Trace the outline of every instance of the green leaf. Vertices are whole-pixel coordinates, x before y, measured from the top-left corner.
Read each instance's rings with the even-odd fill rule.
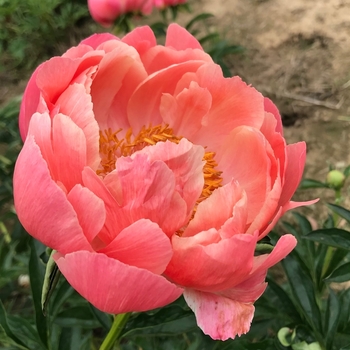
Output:
[[[330,247],[326,245],[320,244],[316,247],[316,252],[314,258],[315,276],[318,284],[319,290],[322,290],[324,282],[325,270],[325,262],[328,251]],[[303,240],[302,243],[303,244],[307,243],[316,245],[315,244],[314,242],[310,241]],[[330,248],[333,249],[335,248]]]
[[[16,331],[14,329],[14,332],[12,331],[8,322],[8,320],[6,312],[2,303],[0,299],[0,323],[2,331],[5,332],[6,336],[11,339],[12,339],[14,343],[18,344],[21,346],[25,346],[25,343],[21,342],[21,340],[15,335]]]
[[[329,229],[319,229],[311,232],[303,237],[305,239],[315,241],[319,243],[324,244],[331,246],[348,250],[350,250],[350,232],[342,229],[334,228]]]
[[[30,283],[32,292],[35,311],[35,317],[37,329],[39,335],[43,343],[47,347],[48,343],[47,320],[44,315],[42,311],[41,303],[41,299],[42,289],[45,271],[45,267],[40,258],[39,257],[42,253],[45,248],[42,244],[35,240],[31,238],[30,244],[31,250],[29,264],[29,269]]]
[[[95,317],[100,323],[102,327],[108,331],[109,331],[112,325],[112,321],[110,315],[107,314],[99,310],[89,303],[89,308],[90,306],[91,311]]]
[[[58,345],[58,350],[79,349],[79,350],[86,349],[91,349],[91,346],[86,346],[88,341],[91,336],[91,334],[83,336],[82,331],[82,329],[78,327],[73,327],[69,328],[63,328],[60,337]]]
[[[57,284],[61,275],[61,274],[53,258],[53,254],[57,253],[55,252],[57,251],[53,250],[50,255],[50,257],[46,265],[45,275],[44,278],[42,291],[41,298],[41,305],[43,314],[46,315],[46,311],[48,303]]]
[[[343,173],[344,173],[345,177],[349,177],[350,173],[350,165],[346,167]]]
[[[183,317],[176,320],[171,321],[162,323],[154,322],[157,324],[153,325],[150,321],[149,325],[141,328],[135,328],[127,332],[123,337],[127,335],[127,337],[136,335],[161,336],[170,336],[190,331],[197,328],[197,324],[194,315]]]
[[[160,309],[138,314],[130,318],[128,323],[125,328],[125,332],[122,336],[149,335],[153,335],[151,336],[160,335],[165,336],[174,335],[192,330],[197,328],[197,326],[194,315],[190,309],[186,306],[181,307],[184,301],[182,297],[180,300]]]
[[[11,347],[17,349],[24,350],[28,350],[28,348],[19,344],[10,337],[7,334],[2,326],[0,324],[0,343],[6,346],[7,347]]]
[[[312,231],[312,227],[311,224],[307,218],[303,215],[299,213],[295,212],[294,211],[293,215],[296,219],[302,234],[305,235]]]
[[[338,205],[333,204],[329,203],[326,205],[334,212],[345,219],[346,221],[350,223],[350,211]]]
[[[314,284],[311,278],[304,270],[301,266],[303,263],[294,251],[281,262],[286,272],[293,296],[300,314],[303,314],[305,318],[312,328],[321,333],[322,332],[321,315],[315,296]]]
[[[216,32],[215,33],[211,33],[205,36],[198,40],[200,43],[202,45],[207,42],[214,41],[220,39],[220,35]]]
[[[187,31],[190,31],[193,25],[197,22],[205,20],[209,18],[214,17],[214,15],[210,13],[202,13],[196,16],[188,22],[186,26],[185,27]]]
[[[299,188],[304,189],[323,188],[329,188],[329,186],[325,183],[311,179],[303,179],[300,184],[299,187]]]
[[[72,288],[66,280],[64,280],[61,285],[57,288],[50,304],[50,312],[53,317],[56,317],[61,307],[68,299],[70,297],[75,293],[74,289]]]
[[[21,341],[23,343],[31,350],[46,350],[47,348],[42,342],[35,327],[25,319],[23,317],[15,316],[8,316],[8,322],[11,329]]]
[[[326,310],[324,324],[325,322],[325,330],[324,334],[326,334],[326,348],[328,349],[332,349],[332,347],[334,339],[338,326],[339,323],[340,307],[339,301],[336,294],[330,289],[329,290],[329,296],[327,304],[327,308]]]
[[[93,328],[98,328],[100,325],[98,321],[96,320],[89,307],[87,303],[86,306],[81,306],[70,308],[59,313],[55,319],[54,323],[67,328],[72,327]]]
[[[350,340],[350,289],[347,289],[339,293],[339,304],[341,305],[339,318],[338,333],[335,339],[336,342],[339,338],[339,333],[343,333],[347,334],[348,338],[344,342],[343,340],[342,345],[347,344]]]
[[[350,280],[350,262],[349,262],[340,266],[331,273],[326,279],[327,282],[333,282],[340,283],[345,282]]]
[[[269,297],[273,292],[274,297],[272,301],[279,314],[280,313],[293,320],[296,324],[301,322],[301,318],[300,315],[295,308],[294,304],[287,293],[272,279],[268,277],[266,280],[268,283],[268,287],[266,292]]]

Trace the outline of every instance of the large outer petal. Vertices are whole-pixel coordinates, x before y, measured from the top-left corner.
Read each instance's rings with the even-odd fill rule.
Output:
[[[242,282],[251,271],[253,264],[253,257],[257,239],[257,235],[237,234],[230,238],[215,242],[215,234],[212,237],[213,242],[204,246],[198,242],[198,235],[208,235],[209,231],[198,234],[192,237],[181,237],[174,235],[172,239],[174,254],[164,274],[175,282],[186,287],[206,291],[213,292],[231,288]]]
[[[226,340],[230,338],[234,339],[236,335],[241,335],[246,333],[249,331],[251,322],[254,314],[254,306],[250,303],[242,303],[219,295],[186,289],[185,288],[184,294],[185,300],[189,306],[195,313],[198,326],[202,329],[204,333],[209,335],[213,339]]]
[[[148,270],[156,274],[160,274],[163,273],[172,256],[172,247],[169,239],[156,223],[146,219],[142,219],[127,227],[122,231],[118,235],[109,245],[98,251],[114,259],[117,259],[125,264]]]
[[[27,135],[30,120],[32,116],[36,111],[39,103],[40,95],[40,91],[36,83],[36,77],[38,73],[41,68],[41,65],[36,68],[36,69],[32,75],[26,87],[22,100],[20,109],[19,120],[19,127],[22,140],[24,141]]]
[[[46,245],[65,254],[71,252],[82,249],[88,250],[92,249],[85,236],[79,223],[77,215],[72,206],[67,199],[65,194],[56,184],[51,177],[46,163],[41,154],[39,147],[35,142],[33,136],[28,136],[23,148],[17,160],[14,175],[14,198],[16,211],[20,221],[28,232]]]
[[[152,273],[146,270],[131,266],[126,265],[103,254],[93,253],[85,251],[79,251],[63,256],[59,254],[55,254],[54,258],[60,270],[69,282],[79,293],[96,307],[102,311],[114,314],[129,312],[139,312],[161,307],[170,303],[177,299],[182,293],[182,289],[171,283],[163,277]]]
[[[300,182],[304,168],[305,164],[306,154],[306,146],[305,142],[300,142],[295,144],[287,145],[286,149],[287,153],[287,166],[285,172],[285,176],[283,190],[281,194],[280,202],[279,202],[282,206],[288,203],[292,196],[296,190]]]
[[[271,147],[265,138],[257,129],[245,126],[234,129],[222,142],[221,147],[217,154],[216,159],[218,163],[218,167],[223,173],[223,179],[224,183],[230,182],[232,178],[238,181],[239,185],[245,190],[248,198],[248,223],[252,222],[259,213],[265,202],[268,194],[271,190],[274,183],[275,179],[271,178],[272,173],[276,174],[277,162],[273,154]],[[274,205],[276,211],[277,205],[277,201]]]

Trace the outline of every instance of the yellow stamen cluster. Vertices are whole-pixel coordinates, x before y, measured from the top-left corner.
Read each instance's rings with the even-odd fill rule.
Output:
[[[118,135],[122,131],[121,129],[114,132],[110,129],[104,131],[100,131],[100,150],[101,162],[97,174],[103,177],[115,169],[115,165],[117,158],[124,156],[129,156],[135,152],[140,150],[149,145],[154,145],[159,142],[171,141],[169,142],[179,143],[182,138],[177,136],[173,135],[173,130],[167,125],[159,125],[157,126],[143,127],[139,133],[134,137],[130,128],[123,137],[119,138]],[[205,199],[209,197],[214,190],[221,186],[222,179],[221,176],[221,172],[216,170],[217,164],[214,159],[216,153],[210,152],[205,152],[203,159],[206,162],[203,168],[204,186],[196,206]]]

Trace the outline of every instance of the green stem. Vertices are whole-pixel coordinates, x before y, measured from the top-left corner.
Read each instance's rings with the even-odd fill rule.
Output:
[[[119,314],[114,317],[114,320],[111,328],[109,332],[103,342],[100,348],[100,350],[108,350],[112,349],[115,343],[117,342],[120,335],[123,329],[127,322],[130,315],[130,313],[126,313],[122,314]]]

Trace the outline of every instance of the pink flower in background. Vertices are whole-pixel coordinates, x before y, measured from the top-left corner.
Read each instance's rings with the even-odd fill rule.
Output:
[[[282,236],[270,254],[254,256],[257,242],[269,232],[278,220],[287,210],[310,203],[297,203],[290,200],[301,178],[305,161],[305,146],[303,142],[286,146],[279,113],[273,103],[237,77],[224,78],[221,70],[203,50],[197,40],[182,28],[174,24],[168,28],[165,46],[157,45],[152,31],[147,27],[137,28],[120,40],[109,34],[94,35],[66,52],[62,57],[55,57],[39,66],[32,76],[25,91],[20,114],[20,128],[24,145],[17,162],[14,177],[15,206],[20,220],[31,235],[56,251],[55,260],[60,270],[77,291],[99,309],[111,313],[149,310],[172,302],[182,294],[194,312],[199,326],[214,339],[233,338],[248,331],[254,312],[254,302],[266,288],[265,278],[267,269],[285,257],[297,245],[293,235]]]
[[[187,0],[154,0],[155,6],[159,8],[170,6],[175,6],[181,4],[183,4],[187,2]]]
[[[154,6],[154,0],[88,0],[88,6],[90,13],[94,20],[104,26],[108,26],[112,25],[115,19],[124,14],[131,12],[140,12],[146,15],[151,13]]]

